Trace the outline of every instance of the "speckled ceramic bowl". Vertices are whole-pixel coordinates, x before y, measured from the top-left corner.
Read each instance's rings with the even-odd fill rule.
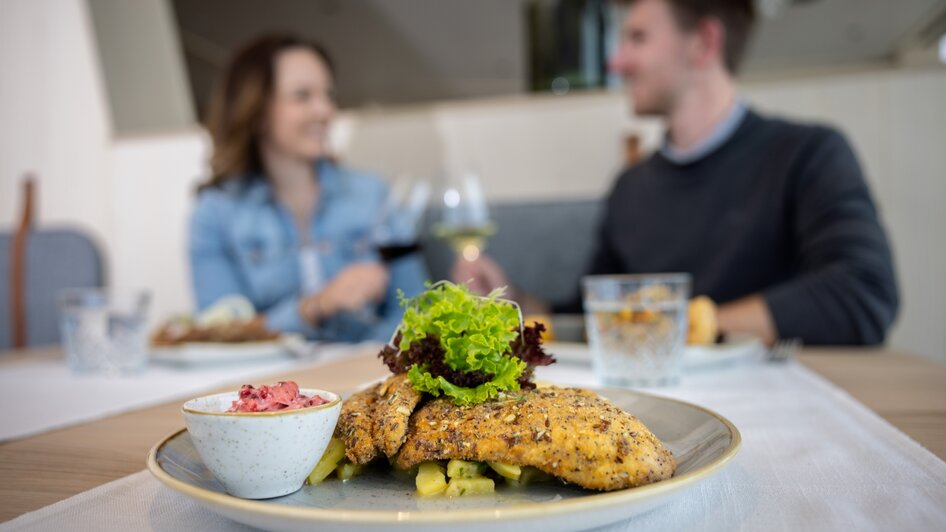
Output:
[[[322,390],[300,389],[301,393],[307,396],[318,395],[330,401],[326,404],[300,409],[260,413],[229,413],[225,412],[238,397],[237,391],[192,399],[184,404],[182,411],[188,431],[202,460],[230,494],[246,499],[262,499],[282,496],[298,491],[326,448],[334,430],[341,407],[341,398],[336,394]]]

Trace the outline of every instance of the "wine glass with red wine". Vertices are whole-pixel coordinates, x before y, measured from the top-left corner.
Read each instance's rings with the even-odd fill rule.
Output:
[[[401,176],[393,183],[372,231],[372,240],[382,260],[388,265],[404,257],[420,251],[419,228],[427,206],[431,188],[427,181]]]

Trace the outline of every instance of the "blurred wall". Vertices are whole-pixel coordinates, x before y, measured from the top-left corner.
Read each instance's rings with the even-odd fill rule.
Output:
[[[0,230],[10,230],[20,217],[21,178],[25,172],[34,172],[38,178],[37,224],[41,227],[70,227],[79,229],[97,241],[105,255],[108,282],[113,286],[150,288],[154,293],[154,318],[189,308],[189,289],[183,281],[187,272],[182,247],[190,193],[203,168],[206,149],[202,132],[193,128],[181,107],[175,117],[171,106],[159,104],[155,95],[174,98],[166,83],[150,79],[154,86],[137,87],[141,100],[112,102],[120,109],[146,108],[135,116],[125,115],[125,126],[171,127],[168,118],[174,119],[179,130],[190,124],[191,131],[173,135],[147,135],[116,141],[112,121],[115,117],[108,103],[106,85],[88,4],[83,0],[3,0],[0,22],[0,64],[4,70],[0,88],[0,204]],[[135,79],[159,54],[131,55],[124,59],[148,58],[125,74],[132,77],[117,80],[127,88],[136,88]],[[138,15],[159,13],[164,0],[137,1]],[[176,94],[188,96],[182,85]],[[143,41],[157,46],[160,39]],[[143,17],[132,24],[148,24]],[[173,65],[173,55],[164,59]]]
[[[406,173],[437,180],[448,174],[474,168],[480,175],[488,196],[495,201],[533,201],[567,198],[596,198],[604,194],[623,163],[624,137],[632,133],[641,136],[645,150],[654,148],[663,134],[659,121],[631,116],[623,98],[617,94],[587,93],[561,97],[551,95],[510,97],[463,102],[448,102],[390,111],[353,111],[345,114],[346,120],[354,122],[349,140],[338,147],[344,160],[389,174]]]
[[[114,286],[149,288],[153,294],[151,324],[175,314],[188,313],[193,307],[187,259],[187,226],[198,182],[204,177],[204,166],[209,154],[209,139],[199,128],[176,133],[120,139],[110,149],[110,168],[114,215],[116,221],[109,244]]]
[[[521,2],[517,0],[266,0],[173,0],[193,89],[199,107],[203,107],[215,77],[233,50],[259,34],[272,31],[290,31],[316,40],[326,46],[336,63],[340,101],[343,106],[361,106],[379,102],[388,104],[437,99],[478,97],[523,92],[528,78]]]
[[[20,180],[25,171],[35,172],[39,177],[38,219],[43,225],[78,226],[101,242],[107,243],[112,220],[107,155],[110,134],[109,115],[95,46],[85,2],[81,0],[3,0],[0,22],[0,64],[3,70],[0,87],[0,227],[10,227],[19,215]]]
[[[131,133],[181,129],[192,125],[195,117],[176,26],[170,4],[164,0],[87,0],[113,121],[114,134],[121,135]]]

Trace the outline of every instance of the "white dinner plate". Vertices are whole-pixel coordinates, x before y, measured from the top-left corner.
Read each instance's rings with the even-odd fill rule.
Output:
[[[162,483],[212,511],[244,524],[271,530],[385,530],[516,531],[538,530],[545,532],[591,528],[626,519],[658,507],[720,471],[737,453],[741,440],[739,432],[728,420],[709,410],[689,403],[628,390],[600,389],[599,393],[643,421],[672,451],[677,461],[677,470],[673,478],[642,487],[602,493],[553,482],[530,485],[516,489],[500,483],[493,494],[453,498],[438,497],[422,498],[417,496],[412,482],[395,477],[386,467],[376,467],[349,481],[330,479],[316,486],[305,486],[294,494],[267,500],[244,500],[227,494],[202,462],[186,430],[179,431],[155,445],[149,456],[148,468]]]
[[[760,359],[765,353],[766,349],[761,340],[755,337],[746,337],[731,340],[721,343],[704,346],[696,345],[688,345],[685,350],[684,359],[684,368],[688,370],[700,370],[726,366],[745,361]]]
[[[273,340],[253,342],[192,342],[174,346],[150,347],[150,357],[152,361],[181,366],[196,366],[214,364],[241,362],[284,357],[303,356],[309,348],[301,335],[285,334]]]
[[[766,352],[764,346],[759,338],[751,337],[746,337],[708,346],[699,346],[687,345],[684,351],[683,368],[688,371],[695,371],[726,366],[745,361],[757,359]],[[592,362],[589,346],[583,343],[571,343],[561,342],[546,344],[545,351],[555,356],[560,363],[590,366]]]

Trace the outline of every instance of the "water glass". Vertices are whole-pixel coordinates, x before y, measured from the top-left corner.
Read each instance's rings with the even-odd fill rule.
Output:
[[[626,387],[673,385],[678,381],[681,373],[687,326],[687,304],[690,292],[691,277],[684,273],[634,275],[588,276],[582,279],[586,328],[592,355],[593,366],[598,379],[606,385]]]
[[[60,303],[62,340],[68,363],[73,371],[79,373],[103,373],[111,375],[124,375],[137,373],[146,369],[148,356],[147,345],[147,313],[151,295],[145,291],[113,291],[96,288],[69,289],[61,295]]]

